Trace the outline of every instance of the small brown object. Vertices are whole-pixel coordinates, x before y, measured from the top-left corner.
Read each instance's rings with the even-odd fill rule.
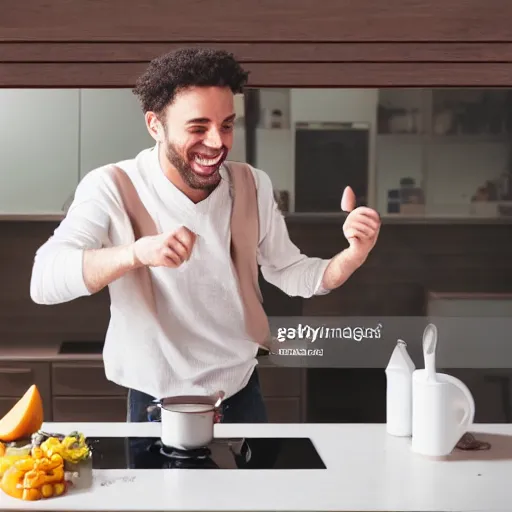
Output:
[[[491,446],[488,442],[479,441],[475,438],[473,434],[466,433],[461,438],[456,446],[456,448],[463,450],[489,450]]]

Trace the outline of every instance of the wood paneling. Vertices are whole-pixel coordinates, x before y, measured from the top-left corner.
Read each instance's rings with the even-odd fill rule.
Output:
[[[512,86],[512,26],[507,22],[512,12],[512,4],[503,0],[493,0],[483,3],[478,0],[391,0],[387,2],[376,0],[325,0],[320,3],[313,0],[269,0],[245,5],[239,0],[226,0],[221,4],[199,0],[147,0],[130,4],[120,0],[92,0],[86,3],[67,0],[28,0],[20,4],[11,2],[3,6],[0,22],[0,87],[131,87],[151,59],[175,48],[186,45],[214,46],[232,51],[250,72],[250,87],[355,87]]]
[[[512,58],[512,43],[393,43],[380,42],[376,43],[354,42],[326,43],[279,42],[271,43],[223,43],[203,41],[186,43],[148,43],[35,43],[25,42],[0,44],[0,62],[26,62],[30,63],[53,62],[84,62],[147,62],[157,56],[184,46],[194,47],[203,46],[225,50],[233,53],[240,62],[300,62],[304,63],[323,62],[428,62],[510,62]]]
[[[487,86],[512,86],[512,62],[504,63],[401,63],[249,63],[244,66],[250,73],[249,80],[249,87],[388,87]],[[40,88],[77,87],[94,88],[98,87],[111,88],[132,87],[140,74],[145,70],[147,63],[120,63],[114,64],[102,63],[0,63],[0,87],[8,88],[29,87]]]
[[[124,0],[89,0],[83,3],[72,0],[25,0],[21,3],[3,2],[0,23],[0,41],[53,41],[72,42],[95,41],[195,41],[200,40],[219,41],[329,41],[512,41],[512,4],[504,0],[452,0],[448,2],[444,0],[328,0],[263,0],[243,3],[239,0],[224,0],[220,3],[201,0],[142,0],[131,3]]]

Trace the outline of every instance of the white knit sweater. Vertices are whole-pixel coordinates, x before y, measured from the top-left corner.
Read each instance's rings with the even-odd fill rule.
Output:
[[[210,394],[223,389],[227,398],[245,386],[255,365],[257,346],[244,335],[243,314],[234,271],[230,258],[230,226],[231,200],[226,179],[204,200],[195,205],[165,177],[159,163],[157,146],[140,152],[134,159],[116,163],[132,178],[138,192],[161,232],[172,231],[184,225],[198,235],[190,260],[177,269],[150,268],[157,305],[156,317],[140,300],[139,282],[135,274],[129,272],[109,286],[111,301],[111,317],[105,341],[103,356],[107,378],[122,386],[139,390],[159,398],[184,394]],[[108,174],[100,168],[87,173],[77,188],[74,200],[65,218],[48,241],[38,250],[35,258],[31,283],[31,297],[38,304],[56,304],[89,295],[82,276],[83,250],[91,248],[108,247],[133,242],[133,235],[128,217],[120,205],[120,197]],[[264,278],[291,296],[309,297],[322,291],[320,285],[328,260],[309,258],[302,254],[289,238],[285,222],[275,203],[271,181],[264,171],[252,168],[257,185],[260,222],[260,239],[258,261]],[[221,175],[228,178],[223,169]]]

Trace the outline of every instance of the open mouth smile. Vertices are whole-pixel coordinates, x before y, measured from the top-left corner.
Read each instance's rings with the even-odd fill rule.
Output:
[[[192,162],[192,167],[195,172],[200,175],[207,177],[213,175],[218,169],[219,164],[221,163],[225,156],[225,152],[223,151],[217,155],[213,157],[200,154],[196,153],[193,157]]]

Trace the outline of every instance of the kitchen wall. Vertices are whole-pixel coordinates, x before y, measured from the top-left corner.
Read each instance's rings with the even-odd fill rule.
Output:
[[[8,345],[69,340],[102,340],[108,323],[109,305],[108,292],[57,306],[37,306],[29,298],[30,271],[35,250],[50,236],[61,218],[63,206],[84,174],[105,162],[131,157],[152,142],[145,131],[142,115],[129,89],[19,90],[0,89],[0,107],[10,115],[0,117],[0,149],[5,157],[0,165],[0,210],[5,215],[0,223],[0,239],[4,248],[0,255],[0,342]],[[262,281],[266,312],[273,316],[353,316],[420,317],[427,313],[429,292],[510,293],[512,280],[512,225],[505,219],[451,218],[417,219],[386,218],[373,257],[340,289],[327,296],[305,300],[289,297]],[[356,121],[369,123],[372,135],[370,181],[374,184],[378,210],[385,211],[383,189],[397,186],[397,180],[405,175],[419,176],[420,158],[424,158],[425,141],[414,140],[415,135],[378,135],[378,89],[262,90],[262,107],[281,109],[285,120],[284,129],[257,128],[258,165],[270,174],[277,189],[285,188],[293,192],[294,142],[291,127],[295,121]],[[352,354],[337,368],[312,369],[308,373],[311,420],[382,420],[383,367],[391,345],[380,345],[378,349]],[[449,201],[495,175],[496,168],[505,164],[506,142],[460,138],[456,144],[437,144],[435,153],[444,166],[428,165],[427,189],[446,196]],[[503,391],[495,384],[484,384],[484,379],[498,370],[510,379],[508,346],[484,354],[485,339],[472,353],[469,380],[483,398],[485,418],[507,418],[501,399]],[[340,219],[288,216],[291,239],[307,254],[328,258],[344,247]],[[232,158],[245,160],[245,130],[240,126]],[[359,389],[357,393],[336,401],[322,401],[336,389]],[[457,179],[447,169],[461,171]],[[245,115],[242,102],[238,101],[241,116]],[[455,364],[445,353],[444,363]],[[373,405],[363,408],[361,400]],[[455,334],[452,343],[460,341]]]
[[[512,226],[508,224],[384,224],[378,245],[367,263],[344,286],[328,295],[305,300],[288,297],[269,283],[261,282],[266,312],[271,316],[302,317],[306,323],[314,317],[328,316],[348,321],[352,318],[382,318],[386,333],[389,323],[406,326],[409,320],[423,319],[432,303],[428,291],[439,293],[476,294],[476,303],[470,303],[469,313],[474,312],[481,294],[510,295],[512,278]],[[0,222],[0,239],[5,250],[0,252],[0,346],[14,347],[35,346],[67,340],[91,341],[104,339],[109,317],[109,299],[107,291],[62,305],[42,306],[31,303],[28,292],[33,253],[52,232],[58,222],[26,221]],[[395,340],[388,335],[382,340],[351,345],[345,355],[323,368],[308,368],[306,384],[307,421],[385,422],[385,377],[383,371]],[[512,406],[507,399],[512,379],[510,343],[505,341],[504,333],[489,329],[466,336],[462,328],[448,333],[441,329],[439,366],[462,378],[475,395],[477,403],[477,421],[497,422],[512,421]],[[288,218],[291,239],[306,253],[313,256],[328,257],[345,246],[339,224],[331,221],[315,222],[298,218]],[[486,300],[477,310],[481,316],[509,319],[510,301]],[[402,327],[394,331],[409,343],[410,353],[419,368],[422,363],[420,353],[420,330]],[[434,303],[434,317],[468,316],[468,307],[461,307],[460,302],[443,301]],[[80,406],[76,400],[69,403],[69,410]],[[77,392],[87,393],[86,389],[77,388]]]
[[[510,3],[491,0],[474,9],[468,9],[466,0],[412,2],[403,0],[377,3],[373,0],[353,2],[302,0],[293,4],[282,0],[261,4],[228,1],[223,11],[213,2],[203,4],[200,18],[194,2],[183,2],[177,11],[174,4],[149,0],[147,10],[126,2],[98,0],[93,8],[86,2],[63,2],[63,9],[49,9],[46,0],[30,0],[6,5],[5,21],[0,28],[0,87],[41,88],[129,88],[151,58],[188,43],[193,33],[196,42],[233,51],[249,70],[252,87],[333,88],[455,87],[512,86]],[[424,289],[441,288],[447,291],[510,291],[510,229],[505,223],[445,219],[384,224],[378,249],[382,253],[340,292],[308,302],[307,314],[326,313],[417,311],[424,305]],[[48,308],[35,306],[28,299],[28,281],[33,251],[54,229],[56,222],[1,222],[0,237],[4,250],[0,251],[0,309],[2,333],[24,333],[32,340],[40,340],[46,331],[54,337],[95,335],[103,332],[108,316],[108,296],[104,294],[72,303]],[[384,416],[384,386],[382,369],[355,369],[312,370],[309,374],[310,418],[335,421],[382,420]],[[31,204],[31,212],[60,212],[60,202],[79,179],[80,168],[67,165],[78,177],[72,179],[54,164],[51,168],[62,184],[50,187],[34,173],[22,174],[9,158],[10,171],[0,170],[0,189],[5,190],[6,175],[12,184],[2,197],[15,206]],[[507,393],[511,375],[497,375],[483,368],[463,377],[477,396],[477,417],[490,421],[510,421]],[[340,223],[324,220],[319,224],[288,218],[293,239],[308,252],[327,254],[339,247]],[[388,143],[377,155],[387,155],[397,178],[418,167],[417,160],[426,155],[414,145],[402,143],[400,151]],[[39,150],[38,156],[48,156],[35,140],[48,131],[49,121],[38,125],[29,111],[23,117],[9,116],[9,134],[15,122],[25,126],[14,141],[27,140]],[[277,313],[301,311],[302,303],[265,286],[266,307]],[[35,158],[29,169],[41,169],[46,159]],[[131,23],[117,24],[120,9]],[[263,168],[291,157],[281,154]],[[457,153],[459,159],[472,146],[464,144]],[[268,138],[286,137],[285,132],[273,132]],[[82,403],[90,406],[100,401],[95,397]],[[28,160],[24,146],[17,156]],[[58,104],[51,119],[60,119]],[[63,151],[54,141],[48,148]],[[475,158],[467,158],[465,164],[470,167]],[[69,402],[78,409],[76,396]],[[170,33],[168,19],[173,19],[173,29]]]
[[[101,336],[106,326],[108,297],[94,298],[50,308],[35,306],[28,298],[30,268],[35,251],[53,232],[80,179],[92,169],[104,163],[133,157],[140,150],[153,144],[145,128],[140,108],[130,89],[0,89],[0,108],[9,115],[0,117],[0,150],[5,157],[0,165],[0,175],[3,185],[0,189],[1,238],[10,251],[4,254],[4,314],[21,314],[23,306],[36,321],[17,325],[6,321],[0,324],[0,332],[21,335],[33,332],[49,332],[68,337],[79,331],[89,337]],[[294,192],[294,132],[291,128],[297,122],[364,122],[371,130],[369,182],[376,186],[373,201],[381,213],[386,213],[385,196],[388,187],[396,187],[398,179],[406,175],[425,179],[427,192],[439,203],[455,204],[466,194],[483,180],[494,178],[497,169],[507,165],[508,145],[506,138],[473,136],[440,141],[435,146],[438,165],[431,164],[419,171],[419,157],[415,154],[429,148],[429,140],[418,140],[416,134],[386,134],[378,108],[379,104],[416,108],[423,113],[429,110],[422,104],[432,97],[423,90],[380,89],[259,89],[262,113],[257,131],[257,155],[255,164],[270,174],[276,188]],[[398,260],[380,259],[377,267],[386,273],[395,260],[407,265],[392,281],[398,291],[409,285],[418,267],[411,262],[421,262],[418,232],[435,248],[448,242],[447,232],[461,241],[452,248],[438,250],[443,265],[429,273],[435,281],[413,282],[420,294],[443,287],[443,291],[508,292],[509,262],[503,259],[504,243],[509,233],[507,217],[495,219],[506,224],[478,223],[478,216],[444,217],[444,224],[421,225],[422,215],[412,217],[413,225],[384,215],[384,219],[399,223],[384,226],[378,246],[397,248]],[[336,294],[320,301],[320,311],[336,315],[357,304],[360,315],[391,307],[395,314],[424,314],[420,306],[412,312],[406,308],[424,301],[397,302],[392,306],[380,292],[380,270],[365,283],[363,302],[336,303]],[[310,239],[307,225],[291,214],[287,219],[297,244],[308,254],[319,252],[327,257],[340,250],[339,223],[327,237],[334,237],[333,245],[326,239]],[[302,302],[288,298],[266,287],[269,314],[302,312]],[[231,158],[245,160],[245,124],[239,124]],[[459,258],[481,275],[489,266],[505,279],[496,279],[494,274],[481,278],[460,273]],[[269,128],[267,113],[277,109],[282,112],[281,129]],[[243,97],[236,97],[237,112],[243,123],[245,117]],[[318,223],[319,233],[333,228],[328,218]],[[487,241],[485,254],[473,241],[479,237]],[[429,117],[418,124],[429,132]],[[58,326],[53,320],[58,318],[65,326],[68,321],[72,328]],[[403,260],[400,254],[407,254],[412,260]],[[350,290],[355,278],[343,289]],[[31,136],[26,133],[28,118]],[[96,307],[104,311],[96,317]],[[83,313],[91,307],[90,317]],[[415,271],[407,272],[408,265]]]

